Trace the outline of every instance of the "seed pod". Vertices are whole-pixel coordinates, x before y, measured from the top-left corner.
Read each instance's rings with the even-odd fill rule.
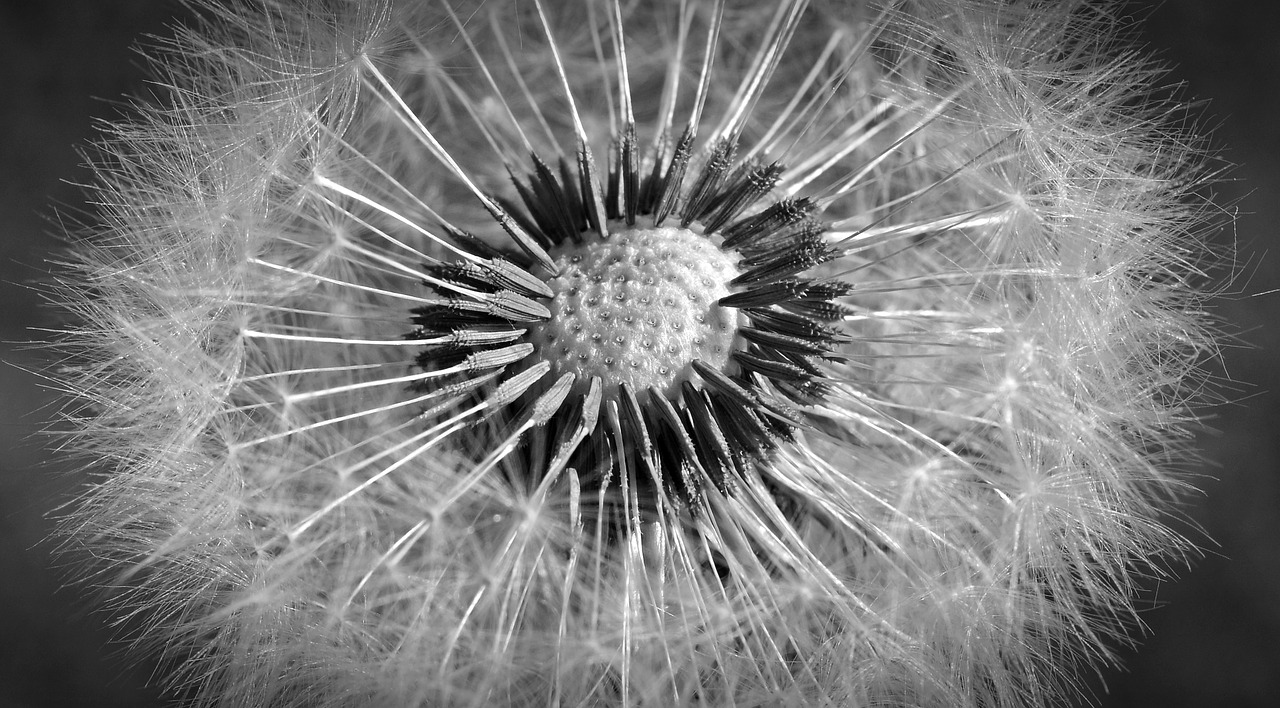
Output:
[[[141,107],[106,140],[97,170],[106,234],[76,243],[60,297],[81,324],[66,336],[72,363],[54,377],[75,395],[73,444],[108,472],[64,521],[65,544],[92,557],[176,668],[171,680],[203,705],[892,705],[969,706],[1049,704],[1069,695],[1075,662],[1102,656],[1132,615],[1134,569],[1182,546],[1157,519],[1175,483],[1163,465],[1181,444],[1204,325],[1188,283],[1185,189],[1198,173],[1181,143],[1167,141],[1168,105],[1143,107],[1149,67],[1111,47],[1106,3],[918,0],[891,3],[514,1],[281,3],[220,6],[174,42],[156,65],[169,102]]]

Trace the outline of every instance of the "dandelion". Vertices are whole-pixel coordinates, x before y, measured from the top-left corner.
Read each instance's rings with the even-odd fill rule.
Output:
[[[1177,108],[1145,97],[1155,72],[1113,43],[1114,20],[1099,3],[897,2],[872,7],[834,1],[441,2],[269,3],[215,7],[156,54],[162,97],[111,128],[96,168],[103,226],[76,243],[59,297],[76,316],[59,382],[75,398],[72,441],[105,472],[63,525],[69,549],[87,549],[120,611],[143,619],[138,650],[157,649],[173,664],[170,688],[202,705],[1026,705],[1069,697],[1079,670],[1107,659],[1132,626],[1134,583],[1184,543],[1161,523],[1187,424],[1188,379],[1208,346],[1197,308],[1195,214],[1184,198],[1201,174],[1192,151],[1169,124]]]

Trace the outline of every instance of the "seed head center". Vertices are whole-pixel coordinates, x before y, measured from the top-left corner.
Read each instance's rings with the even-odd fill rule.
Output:
[[[599,375],[606,397],[616,393],[618,385],[625,382],[637,394],[653,386],[671,396],[691,373],[691,363],[696,360],[721,369],[728,360],[740,320],[736,309],[717,306],[717,300],[731,293],[726,284],[739,274],[733,259],[704,236],[682,228],[628,228],[612,232],[607,240],[591,240],[581,244],[567,243],[552,253],[562,273],[547,283],[554,294],[550,319],[533,330],[530,341],[558,373],[576,373],[580,385]]]

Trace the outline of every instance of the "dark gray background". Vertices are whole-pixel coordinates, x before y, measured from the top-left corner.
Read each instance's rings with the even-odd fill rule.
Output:
[[[1211,235],[1218,247],[1238,246],[1240,276],[1230,295],[1215,301],[1215,310],[1248,345],[1228,346],[1216,371],[1235,403],[1217,407],[1199,444],[1210,462],[1199,469],[1204,495],[1190,500],[1188,510],[1214,541],[1202,540],[1206,555],[1176,581],[1152,586],[1146,620],[1152,633],[1138,653],[1126,653],[1124,670],[1110,670],[1094,687],[1103,706],[1280,706],[1280,448],[1274,428],[1280,409],[1276,353],[1280,351],[1280,294],[1253,296],[1280,287],[1280,255],[1272,254],[1280,214],[1280,86],[1280,2],[1171,0],[1161,4],[1134,2],[1127,9],[1143,22],[1144,41],[1177,69],[1171,76],[1186,82],[1186,95],[1207,101],[1197,114],[1216,129],[1214,140],[1224,159],[1235,165],[1228,180],[1213,187],[1219,203],[1240,208],[1237,226]],[[0,339],[0,359],[33,368],[39,358],[18,343],[39,336],[28,329],[51,321],[37,294],[20,284],[44,273],[43,258],[54,246],[53,207],[82,208],[80,190],[66,182],[86,179],[74,148],[93,135],[91,119],[116,114],[109,100],[140,89],[143,75],[129,46],[146,33],[158,33],[183,10],[171,0],[55,0],[23,2],[0,1]],[[0,365],[0,706],[160,706],[154,691],[142,687],[153,667],[127,664],[108,643],[113,633],[101,616],[86,611],[75,590],[64,590],[42,539],[51,527],[46,515],[82,481],[51,461],[36,434],[51,398],[35,376],[15,366]]]

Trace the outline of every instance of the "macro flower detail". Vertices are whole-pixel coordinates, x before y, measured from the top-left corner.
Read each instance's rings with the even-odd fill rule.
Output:
[[[841,281],[821,283],[796,276],[834,257],[837,251],[825,243],[823,226],[810,216],[813,202],[783,201],[736,220],[775,186],[784,170],[780,165],[732,165],[733,142],[721,141],[706,158],[687,191],[681,185],[692,151],[677,147],[664,171],[661,141],[647,162],[658,167],[642,180],[640,162],[633,159],[635,127],[629,124],[604,184],[591,182],[588,169],[578,175],[579,194],[552,174],[535,154],[530,184],[515,183],[527,211],[507,209],[521,231],[513,240],[527,252],[429,266],[440,302],[414,309],[415,337],[434,342],[415,360],[424,370],[451,373],[466,368],[451,385],[470,389],[468,374],[533,356],[537,363],[496,383],[498,394],[544,390],[543,398],[527,400],[542,426],[571,405],[566,395],[576,387],[581,421],[554,425],[573,439],[541,453],[561,464],[569,462],[607,483],[624,454],[653,484],[672,488],[673,498],[699,502],[706,481],[727,493],[735,468],[752,464],[789,435],[798,418],[788,402],[804,405],[823,400],[825,375],[814,360],[833,351],[840,334],[822,322],[841,313],[833,298],[849,290]],[[602,404],[616,434],[611,438],[598,423]],[[540,266],[550,275],[543,283],[529,273]],[[508,342],[528,332],[532,347]],[[550,473],[531,460],[530,474]],[[537,388],[537,381],[559,377],[552,386]],[[604,206],[603,218],[592,215],[595,203]],[[576,454],[572,460],[555,454],[557,448]],[[679,144],[691,145],[691,126]],[[522,436],[527,428],[500,426]],[[668,216],[680,226],[662,226]]]
[[[77,402],[67,408],[74,444],[106,472],[63,523],[68,553],[86,552],[116,605],[145,620],[138,642],[172,661],[171,688],[201,705],[1036,705],[1069,696],[1078,670],[1108,659],[1133,622],[1136,583],[1186,544],[1163,524],[1199,361],[1209,348],[1196,285],[1196,154],[1166,122],[1178,109],[1147,98],[1152,70],[1115,46],[1108,11],[1094,3],[914,2],[385,2],[212,5],[155,60],[165,97],[113,126],[96,164],[103,224],[75,243],[58,297],[76,317],[57,378]]]

